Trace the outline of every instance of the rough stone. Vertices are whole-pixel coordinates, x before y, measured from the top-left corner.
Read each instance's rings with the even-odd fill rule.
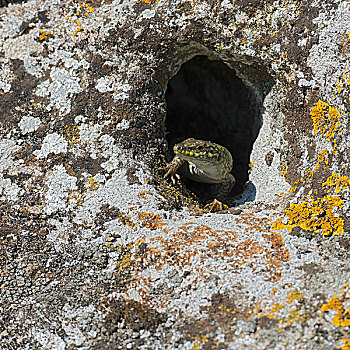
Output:
[[[150,0],[20,1],[0,0],[0,342],[3,349],[301,349],[349,349],[350,273],[349,131],[350,85],[350,2],[339,0],[263,0]],[[204,138],[224,145],[232,153],[237,184],[227,199],[228,208],[218,213],[208,213],[202,208],[218,189],[213,185],[192,183],[183,179],[177,184],[167,183],[157,168],[172,157],[172,145],[188,137]]]

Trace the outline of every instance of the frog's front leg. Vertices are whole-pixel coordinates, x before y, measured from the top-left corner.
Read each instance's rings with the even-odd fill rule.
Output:
[[[236,181],[233,175],[229,174],[228,174],[222,184],[217,194],[216,199],[219,201],[226,199],[226,198],[234,186],[236,182]]]
[[[210,212],[220,211],[224,208],[222,202],[227,196],[230,192],[234,186],[236,181],[233,175],[229,174],[228,174],[224,181],[223,181],[215,199],[210,203],[205,206],[205,208],[209,209]]]
[[[184,162],[184,160],[180,158],[180,157],[176,155],[173,160],[164,167],[159,168],[160,171],[165,171],[166,173],[164,176],[164,178],[166,178],[170,176],[173,183],[175,184],[176,182],[175,178],[179,179],[179,175],[175,173],[177,172],[177,171]]]

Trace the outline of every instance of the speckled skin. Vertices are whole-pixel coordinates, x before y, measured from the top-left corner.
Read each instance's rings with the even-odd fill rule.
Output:
[[[220,183],[222,184],[213,203],[222,206],[220,201],[224,200],[235,184],[235,178],[230,173],[233,166],[233,160],[229,151],[224,147],[210,141],[198,140],[190,138],[176,145],[173,148],[175,155],[174,159],[165,167],[161,169],[166,171],[165,178],[169,176],[174,176],[179,167],[186,161],[188,161],[190,177],[194,181],[206,183]]]

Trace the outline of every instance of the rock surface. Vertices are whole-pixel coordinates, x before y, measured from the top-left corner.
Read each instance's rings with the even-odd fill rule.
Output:
[[[350,99],[350,2],[337,0],[314,1],[196,0],[148,0],[36,1],[0,1],[0,268],[0,340],[2,349],[325,349],[350,349],[349,186],[350,132],[348,118]],[[228,202],[231,208],[221,213],[206,213],[201,208],[212,192],[206,185],[166,183],[157,170],[163,156],[170,157],[172,144],[189,136],[208,139],[225,145],[234,156],[237,185]],[[197,192],[197,200],[189,191]]]

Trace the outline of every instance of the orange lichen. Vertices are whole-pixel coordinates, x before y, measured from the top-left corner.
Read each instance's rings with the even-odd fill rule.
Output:
[[[160,271],[166,266],[175,266],[181,269],[187,268],[194,269],[202,276],[206,275],[210,270],[212,261],[223,262],[231,272],[238,273],[247,268],[256,269],[257,267],[253,260],[262,261],[265,266],[263,272],[267,281],[275,282],[282,278],[282,263],[290,259],[289,252],[281,235],[272,231],[269,224],[270,220],[265,218],[257,218],[253,214],[243,213],[236,221],[237,225],[248,232],[255,230],[262,233],[263,243],[251,238],[243,238],[239,241],[239,235],[232,230],[216,230],[207,225],[203,225],[192,222],[188,222],[178,227],[171,227],[162,221],[159,214],[143,212],[138,212],[138,222],[143,228],[151,230],[159,230],[156,235],[149,237],[147,241],[143,239],[144,244],[137,249],[135,245],[126,248],[122,258],[118,264],[118,269],[130,269],[129,276],[133,276],[128,285],[143,293],[140,298],[149,305],[166,305],[165,299],[154,298],[147,292],[149,285],[142,279],[141,270],[152,268]],[[119,219],[128,226],[134,227],[135,223],[131,222],[130,217],[119,213]],[[194,260],[202,263],[193,265]]]
[[[285,211],[285,218],[281,218],[272,223],[272,227],[277,230],[280,230],[286,228],[290,231],[295,227],[299,227],[307,231],[322,232],[323,235],[332,235],[330,234],[338,235],[344,233],[344,220],[340,217],[336,216],[334,212],[336,208],[342,208],[344,202],[340,197],[328,195],[324,197],[314,199],[312,196],[308,199],[299,203],[291,203],[289,207]]]
[[[243,223],[248,226],[244,229],[248,232],[253,231],[259,232],[263,232],[262,237],[270,244],[270,248],[264,248],[263,251],[265,254],[266,267],[269,272],[267,280],[271,282],[275,282],[281,279],[282,275],[282,262],[290,261],[290,256],[288,248],[285,245],[285,243],[282,237],[279,233],[271,231],[270,228],[270,219],[258,218],[250,213],[245,213],[240,215],[240,217],[235,219],[237,224]]]
[[[342,302],[338,296],[334,295],[327,303],[322,306],[321,310],[323,313],[330,310],[333,310],[337,312],[332,321],[333,325],[345,327],[346,326],[350,326],[350,308],[346,311]]]
[[[329,142],[330,139],[335,137],[335,133],[340,131],[341,124],[339,111],[335,108],[331,106],[327,103],[319,100],[314,107],[311,108],[310,114],[313,121],[314,134],[319,134],[323,137],[324,135]]]
[[[145,212],[138,212],[138,218],[140,222],[141,220],[141,226],[148,228],[152,230],[159,229],[163,227],[165,225],[167,225],[167,223],[162,222],[161,216],[158,214],[151,213]]]
[[[148,199],[148,195],[151,195],[152,193],[153,192],[146,190],[148,191],[141,191],[138,193],[138,197],[139,197],[144,200],[147,200]]]
[[[285,242],[280,234],[275,232],[268,234],[263,234],[263,237],[267,239],[270,243],[273,249],[274,250],[266,250],[266,265],[269,270],[273,271],[268,279],[269,281],[274,282],[278,281],[282,276],[282,262],[286,262],[290,260],[290,256],[288,248],[285,246]]]

